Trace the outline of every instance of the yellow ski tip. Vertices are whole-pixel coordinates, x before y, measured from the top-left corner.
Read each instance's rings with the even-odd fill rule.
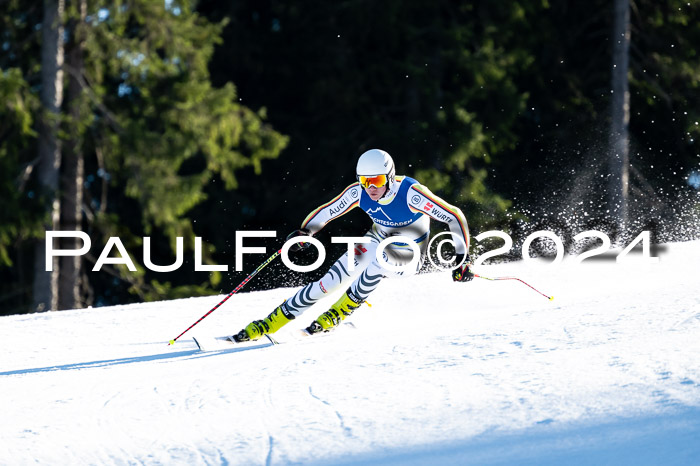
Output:
[[[550,297],[549,298],[550,302],[551,301],[555,298],[552,296]]]
[[[169,345],[173,345],[175,342],[175,340],[170,340],[169,343]]]

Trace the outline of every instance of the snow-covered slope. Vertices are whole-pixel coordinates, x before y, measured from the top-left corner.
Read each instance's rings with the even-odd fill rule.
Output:
[[[0,464],[286,464],[290,463],[469,464],[700,464],[700,242],[687,242],[662,247],[657,265],[592,260],[576,266],[570,259],[555,267],[517,263],[482,267],[477,271],[487,276],[517,275],[556,298],[551,302],[518,282],[476,280],[466,284],[453,284],[447,272],[382,283],[370,300],[372,307],[363,306],[352,318],[357,327],[318,338],[294,340],[292,329],[305,326],[332,302],[332,297],[277,334],[283,345],[199,353],[189,335],[222,335],[237,331],[252,319],[261,318],[293,292],[292,288],[236,295],[171,347],[166,344],[222,298],[213,297],[0,318]]]

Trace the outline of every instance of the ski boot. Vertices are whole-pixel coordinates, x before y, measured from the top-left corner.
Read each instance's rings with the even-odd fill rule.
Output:
[[[309,334],[313,334],[321,332],[327,332],[338,326],[345,318],[353,313],[364,301],[354,296],[354,295],[349,289],[336,303],[332,305],[330,309],[319,316],[306,330]]]
[[[269,333],[274,333],[296,317],[288,311],[285,303],[283,303],[275,309],[275,310],[262,320],[255,320],[248,325],[237,334],[228,338],[237,343],[248,341],[254,341]]]

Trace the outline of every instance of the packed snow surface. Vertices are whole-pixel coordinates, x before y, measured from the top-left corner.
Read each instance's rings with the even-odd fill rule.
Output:
[[[700,242],[666,244],[655,251],[660,263],[645,263],[640,252],[629,255],[630,263],[616,263],[614,258],[593,258],[576,265],[570,256],[559,265],[519,262],[479,267],[477,272],[488,277],[516,276],[553,297],[552,302],[518,281],[490,281],[476,278],[471,283],[453,283],[448,272],[385,281],[350,320],[356,325],[319,337],[299,338],[294,331],[308,325],[337,298],[332,295],[276,334],[281,345],[256,345],[213,352],[199,352],[190,336],[224,336],[265,315],[296,290],[288,289],[237,294],[172,346],[167,343],[224,298],[220,296],[0,318],[0,464],[417,464],[700,464]]]

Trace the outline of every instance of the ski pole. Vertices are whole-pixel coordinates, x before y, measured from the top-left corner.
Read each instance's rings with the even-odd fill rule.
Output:
[[[480,278],[493,281],[504,280],[516,280],[526,285],[538,293],[549,299],[550,301],[553,300],[553,296],[549,296],[536,289],[524,281],[518,278],[514,277],[503,277],[491,278],[476,274],[474,274],[474,276]]]
[[[175,338],[169,341],[169,345],[172,345],[183,335],[199,323],[218,308],[225,302],[234,294],[236,293],[249,281],[266,266],[271,262],[279,255],[281,254],[281,249],[276,252],[263,263],[243,281],[220,302],[198,320],[188,328]]]

